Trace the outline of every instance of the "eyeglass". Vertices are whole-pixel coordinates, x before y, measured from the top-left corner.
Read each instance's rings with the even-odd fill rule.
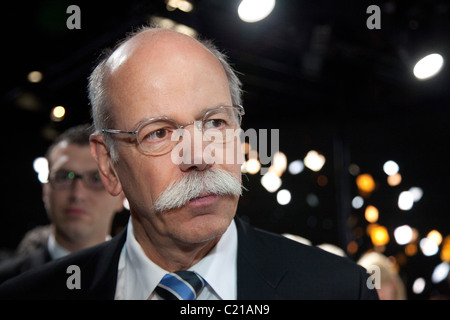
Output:
[[[177,121],[167,117],[157,117],[148,119],[140,123],[135,131],[128,131],[113,129],[102,129],[102,133],[119,134],[130,134],[135,136],[138,144],[138,148],[143,154],[156,156],[164,154],[172,150],[178,142],[181,135],[178,130],[183,129],[190,124],[196,125],[198,129],[202,131],[205,140],[214,143],[223,144],[230,141],[235,135],[229,134],[231,130],[237,130],[241,126],[242,117],[245,113],[244,108],[238,104],[231,106],[221,106],[207,111],[203,116],[201,121],[193,121],[180,125]],[[172,136],[175,131],[178,131],[178,135]]]
[[[96,191],[105,189],[100,177],[98,171],[87,172],[83,174],[79,174],[72,171],[60,170],[50,174],[49,179],[51,186],[59,190],[64,190],[72,188],[74,184],[77,179],[81,179],[85,187],[91,190],[95,190]]]

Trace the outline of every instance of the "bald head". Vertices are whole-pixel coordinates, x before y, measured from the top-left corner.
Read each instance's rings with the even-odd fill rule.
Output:
[[[89,97],[91,102],[94,124],[98,133],[101,129],[115,126],[117,117],[122,117],[124,109],[126,109],[129,97],[135,96],[142,103],[151,103],[150,98],[138,97],[138,90],[136,83],[140,84],[139,89],[149,90],[158,95],[167,95],[175,92],[179,93],[178,99],[184,99],[182,95],[189,90],[198,90],[194,93],[200,96],[202,92],[201,88],[194,88],[192,84],[197,81],[196,76],[207,70],[205,76],[214,72],[219,77],[225,76],[228,84],[228,90],[232,104],[241,104],[241,83],[233,70],[227,61],[227,57],[218,50],[211,42],[198,40],[177,32],[165,29],[147,27],[129,36],[121,42],[115,49],[108,52],[92,73],[89,80]],[[118,113],[114,114],[118,106],[122,106]],[[112,141],[106,138],[108,144],[112,146]],[[185,87],[187,83],[191,84],[191,88]],[[164,108],[164,106],[153,106],[159,108]]]
[[[113,72],[128,62],[136,60],[137,63],[148,63],[157,60],[167,60],[177,56],[187,59],[191,53],[197,52],[208,53],[208,55],[213,55],[201,43],[189,36],[167,29],[153,28],[155,29],[146,29],[125,41],[115,50],[108,59],[106,64],[109,72]]]

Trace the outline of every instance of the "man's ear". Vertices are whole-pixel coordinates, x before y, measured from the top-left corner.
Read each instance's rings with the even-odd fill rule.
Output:
[[[123,192],[121,192],[117,197],[117,202],[115,210],[115,212],[119,212],[123,210],[124,208],[124,202],[126,198]]]
[[[90,135],[90,145],[91,153],[97,162],[98,167],[100,176],[105,187],[110,194],[114,196],[118,196],[122,191],[122,187],[120,182],[116,171],[114,167],[112,159],[102,135],[94,134]]]

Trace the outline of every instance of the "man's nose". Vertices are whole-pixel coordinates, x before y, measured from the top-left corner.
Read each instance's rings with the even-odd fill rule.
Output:
[[[203,134],[196,124],[195,124],[188,129],[186,128],[183,129],[183,134],[180,142],[180,152],[181,162],[179,166],[182,171],[186,171],[195,170],[202,171],[207,169],[212,166],[205,160],[204,150],[208,143],[203,141]]]
[[[71,191],[71,197],[74,199],[84,199],[89,191],[85,186],[81,178],[77,178],[72,182]]]

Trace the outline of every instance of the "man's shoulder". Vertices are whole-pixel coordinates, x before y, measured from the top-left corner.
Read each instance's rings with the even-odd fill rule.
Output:
[[[281,235],[270,232],[258,228],[250,227],[251,236],[254,237],[255,245],[261,248],[265,253],[271,253],[266,255],[266,259],[272,260],[276,260],[279,265],[281,263],[292,270],[299,269],[309,268],[313,266],[320,266],[320,269],[326,272],[331,268],[353,269],[358,266],[352,261],[350,259],[333,254],[317,247],[304,244],[290,239]]]
[[[283,236],[248,226],[239,222],[238,232],[238,253],[241,249],[241,267],[248,271],[255,272],[272,285],[277,294],[276,298],[289,299],[376,299],[376,293],[368,289],[367,284],[368,275],[364,269],[348,258],[333,254],[316,247],[307,245],[294,241]],[[239,240],[239,233],[242,238]]]
[[[111,292],[104,292],[111,289],[116,280],[114,276],[117,271],[117,264],[120,253],[120,249],[123,244],[123,236],[119,235],[109,241],[101,244],[69,255],[65,257],[52,261],[46,264],[26,272],[3,283],[0,287],[0,299],[57,299],[96,298],[95,292],[99,294],[97,298],[102,298],[105,293],[110,296]]]
[[[51,260],[50,255],[48,251],[46,246],[43,246],[30,253],[11,258],[7,260],[0,264],[0,284],[9,279],[36,267],[43,265]]]

